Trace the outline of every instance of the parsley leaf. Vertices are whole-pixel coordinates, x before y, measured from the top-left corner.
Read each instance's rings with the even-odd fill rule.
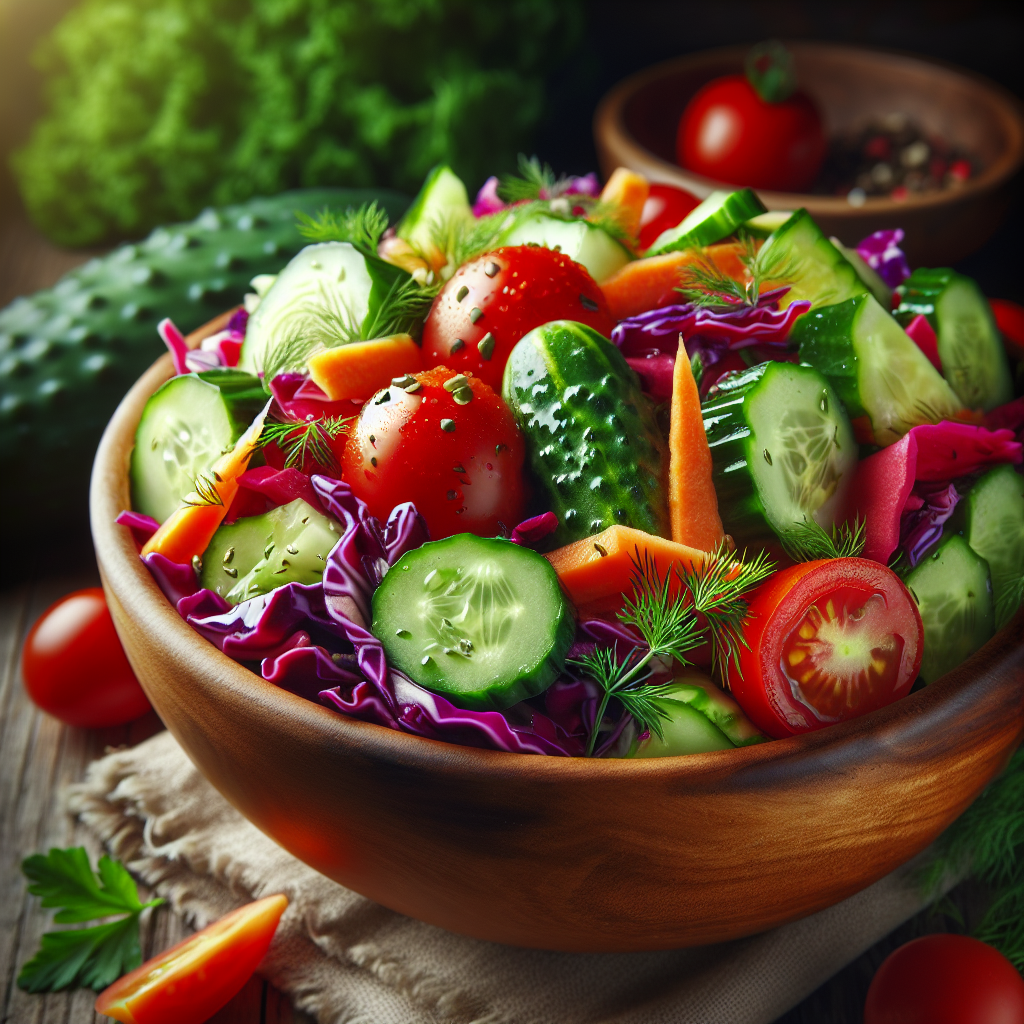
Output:
[[[66,849],[53,848],[47,855],[32,855],[22,862],[22,871],[29,880],[28,892],[42,897],[42,907],[61,907],[54,919],[55,923],[79,923],[120,915],[117,919],[89,927],[47,932],[42,937],[40,950],[23,967],[18,977],[18,987],[34,993],[59,990],[75,985],[100,990],[141,963],[138,920],[142,910],[166,902],[158,898],[142,904],[134,881],[121,863],[105,855],[99,860],[97,873],[93,871],[83,847]]]

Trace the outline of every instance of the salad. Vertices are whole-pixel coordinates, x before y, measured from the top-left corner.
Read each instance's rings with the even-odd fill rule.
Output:
[[[465,186],[447,167],[436,168],[397,225],[376,204],[300,217],[310,243],[277,276],[261,276],[223,329],[191,350],[169,319],[159,325],[176,370],[146,403],[130,464],[132,507],[120,516],[161,590],[198,634],[275,685],[345,715],[424,737],[512,752],[566,756],[653,757],[726,749],[818,729],[880,708],[955,668],[1011,619],[1021,602],[1024,570],[1023,408],[990,307],[973,281],[948,269],[908,269],[897,230],[876,233],[852,250],[825,236],[806,212],[768,212],[749,188],[696,200],[619,168],[602,188],[594,175],[559,179],[535,160],[521,162],[521,177],[488,180],[471,206]]]

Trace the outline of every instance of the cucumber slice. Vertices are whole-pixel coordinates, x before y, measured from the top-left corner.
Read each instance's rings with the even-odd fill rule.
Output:
[[[440,165],[429,172],[419,193],[396,228],[396,234],[420,252],[426,253],[436,249],[435,234],[442,225],[454,221],[471,222],[474,218],[464,183],[448,166]]]
[[[245,517],[219,528],[202,556],[201,585],[217,593],[231,604],[237,604],[292,582],[307,584],[319,583],[322,579],[327,557],[340,538],[339,525],[301,499],[296,500],[258,516]]]
[[[918,605],[924,629],[924,644],[919,676],[927,683],[932,682],[959,665],[991,638],[995,631],[993,604],[988,563],[973,551],[962,536],[954,533],[946,537],[933,552],[918,564],[904,580]]]
[[[845,516],[847,493],[857,463],[858,451],[852,428],[835,391],[823,375],[811,368],[782,362],[767,362],[723,376],[702,405],[704,424],[713,460],[713,474],[723,525],[740,546],[777,548],[776,537],[783,538],[810,518],[828,531]]]
[[[672,699],[658,701],[670,717],[661,721],[663,739],[653,734],[646,739],[632,745],[627,756],[640,759],[691,754],[734,748],[734,745],[708,717],[689,703],[679,703],[683,696],[677,696]]]
[[[277,277],[249,319],[238,367],[256,374],[272,366],[275,372],[304,368],[306,358],[315,349],[380,336],[372,327],[384,300],[395,284],[408,277],[405,271],[374,257],[364,255],[347,242],[328,242],[308,246],[295,256]]]
[[[893,292],[881,277],[864,259],[857,250],[846,247],[838,238],[831,236],[830,241],[855,270],[859,278],[884,309],[891,309]]]
[[[664,739],[653,734],[640,743],[634,742],[627,757],[656,757],[693,753],[714,749],[727,749],[720,740],[724,739],[729,747],[750,745],[764,741],[765,737],[753,725],[736,702],[703,674],[692,670],[684,670],[669,686],[671,700],[658,701],[671,718],[663,724]],[[713,733],[691,716],[698,713],[712,727]]]
[[[989,564],[994,602],[994,626],[997,631],[1010,619],[1021,602],[1024,571],[1024,478],[1009,465],[1001,465],[989,471],[976,482],[966,498],[966,538],[971,548]]]
[[[458,706],[476,710],[503,710],[548,688],[561,671],[575,632],[574,613],[549,562],[536,552],[505,540],[460,534],[410,550],[389,570],[372,598],[372,632],[383,644],[390,663],[425,688],[441,694]]]
[[[988,411],[1013,399],[1012,382],[1006,354],[989,305],[973,280],[948,269],[918,269],[897,290],[901,300],[895,315],[904,326],[918,314],[925,315],[935,330],[943,374],[962,403],[968,408]]]
[[[743,230],[752,237],[765,239],[780,227],[793,216],[793,211],[780,211],[771,210],[751,218],[742,225]]]
[[[859,441],[886,446],[898,440],[913,426],[956,418],[962,411],[962,403],[920,349],[869,293],[812,311],[798,319],[790,335],[790,343],[799,345],[801,362],[813,366],[829,378],[854,421]]]
[[[758,262],[780,284],[789,285],[789,291],[780,299],[780,308],[784,308],[794,301],[809,300],[814,307],[835,304],[864,293],[868,290],[852,265],[824,234],[805,209],[799,209],[769,237],[758,254]]]
[[[180,506],[184,497],[193,491],[195,479],[209,468],[242,434],[267,399],[257,377],[230,370],[176,376],[161,386],[148,400],[137,428],[130,466],[131,501],[133,509],[162,523]]]
[[[604,281],[632,259],[631,254],[616,240],[600,227],[583,220],[567,220],[541,212],[537,212],[522,219],[518,219],[501,236],[500,244],[504,246],[535,244],[564,253],[576,262],[584,266],[597,283]]]
[[[680,224],[663,232],[655,241],[645,255],[652,256],[676,250],[706,246],[725,238],[750,219],[767,212],[765,206],[751,189],[745,188],[734,192],[714,191],[697,207],[690,212]]]

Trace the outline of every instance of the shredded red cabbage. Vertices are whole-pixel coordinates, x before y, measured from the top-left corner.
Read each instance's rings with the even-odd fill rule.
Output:
[[[269,466],[260,466],[249,469],[238,478],[239,488],[225,518],[229,523],[243,517],[261,514],[300,498],[321,512],[326,512],[307,475],[295,468],[289,467],[279,470]]]
[[[350,400],[333,401],[306,375],[298,373],[286,373],[276,376],[270,383],[270,390],[275,400],[276,410],[282,419],[299,423],[331,417],[348,418],[358,413],[363,403]]]
[[[157,531],[160,524],[152,517],[129,510],[124,510],[116,517],[115,522],[128,528],[132,534],[136,547],[140,550]]]
[[[953,483],[943,487],[928,486],[924,488],[916,486],[908,499],[901,516],[900,529],[900,547],[905,554],[911,566],[916,566],[924,554],[941,536],[944,525],[952,515],[961,497]]]
[[[904,230],[896,228],[876,232],[862,240],[856,247],[857,252],[871,268],[876,271],[888,287],[896,289],[910,274],[910,269],[905,255],[898,245],[904,239]]]
[[[549,511],[526,520],[519,524],[513,529],[510,539],[513,543],[535,549],[540,543],[557,529],[558,519],[555,513]]]

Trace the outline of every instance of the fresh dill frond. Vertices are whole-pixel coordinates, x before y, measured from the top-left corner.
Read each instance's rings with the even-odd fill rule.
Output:
[[[301,211],[297,215],[300,234],[314,243],[338,241],[347,242],[365,255],[377,256],[377,247],[384,232],[388,226],[388,213],[374,201],[355,208],[349,207],[343,211],[324,209],[313,217]]]
[[[348,430],[352,418],[329,417],[304,423],[286,422],[274,422],[265,425],[256,446],[262,448],[275,443],[285,456],[285,467],[302,469],[308,460],[327,470],[336,471],[340,469],[338,461],[330,442]]]
[[[497,246],[501,235],[514,219],[514,215],[507,210],[477,218],[447,217],[431,225],[431,243],[446,259],[434,291],[438,291],[445,281],[461,266]],[[429,262],[427,253],[417,253]]]
[[[352,340],[370,340],[405,332],[417,337],[433,301],[433,291],[422,286],[410,275],[402,271],[394,279],[388,291],[372,317],[359,327],[359,336]]]
[[[903,549],[898,549],[889,560],[887,567],[897,575],[900,579],[905,581],[907,575],[911,572],[913,567],[910,564]]]
[[[528,158],[523,154],[519,154],[518,161],[519,176],[506,175],[501,177],[496,191],[499,198],[510,204],[527,200],[550,199],[561,195],[570,182],[567,177],[557,178],[549,164],[541,164],[536,155]]]
[[[184,504],[195,507],[224,505],[224,501],[211,478],[205,474],[200,474],[193,483],[193,492],[184,499]]]
[[[698,622],[689,605],[672,592],[672,573],[662,579],[655,560],[646,549],[641,560],[639,549],[635,549],[635,556],[631,556],[633,567],[633,595],[625,599],[623,610],[619,615],[621,621],[638,629],[648,647],[658,656],[669,656],[682,663],[686,662],[686,653],[702,643]]]
[[[792,279],[792,261],[786,254],[773,247],[758,247],[758,240],[744,234],[739,240],[744,247],[738,258],[748,272],[745,281],[739,282],[722,271],[705,250],[698,251],[692,263],[683,268],[680,274],[680,284],[676,289],[687,301],[699,306],[718,307],[757,306],[761,294],[768,286]]]
[[[677,570],[680,579],[690,594],[693,610],[705,616],[710,634],[713,670],[717,670],[723,681],[727,678],[726,669],[730,662],[739,671],[739,648],[748,646],[742,630],[748,611],[747,594],[775,572],[775,563],[762,551],[751,561],[746,561],[746,551],[738,560],[724,540],[717,550],[707,555],[702,564]]]
[[[826,532],[820,525],[810,519],[799,522],[781,538],[783,547],[788,555],[796,562],[852,557],[859,557],[863,552],[866,541],[866,523],[857,516],[852,524],[845,522],[833,525],[831,533]]]
[[[665,740],[662,722],[672,720],[665,703],[684,704],[679,698],[674,696],[673,683],[664,684],[640,686],[616,692],[616,696],[627,712],[635,719],[641,730],[645,729],[657,736],[661,740]]]
[[[320,342],[316,334],[305,330],[308,315],[290,329],[287,335],[263,355],[263,378],[264,388],[269,392],[271,382],[279,375],[290,372],[298,372],[304,370],[308,359],[318,347]]]

